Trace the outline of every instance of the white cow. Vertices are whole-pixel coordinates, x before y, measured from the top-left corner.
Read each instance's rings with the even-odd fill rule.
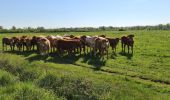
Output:
[[[90,52],[94,50],[95,46],[95,39],[98,37],[94,36],[96,37],[86,36],[85,41],[86,47],[87,45],[90,49]],[[87,51],[88,53],[88,48]]]

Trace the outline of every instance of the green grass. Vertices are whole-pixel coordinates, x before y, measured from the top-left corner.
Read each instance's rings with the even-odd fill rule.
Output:
[[[170,31],[136,31],[112,32],[71,32],[68,34],[83,35],[92,35],[105,34],[109,37],[121,37],[121,36],[133,33],[135,36],[135,40],[134,53],[133,55],[121,53],[121,47],[120,42],[115,56],[113,54],[110,48],[109,53],[109,59],[104,61],[104,62],[97,58],[92,57],[91,58],[89,54],[85,55],[81,55],[71,56],[65,55],[62,57],[60,57],[56,54],[51,54],[47,57],[43,57],[38,55],[34,52],[20,52],[16,51],[12,52],[10,50],[0,54],[0,94],[0,98],[5,99],[6,95],[10,99],[28,99],[28,100],[37,98],[38,99],[52,99],[56,98],[61,99],[102,99],[131,100],[135,99],[140,100],[168,100],[170,97]],[[36,34],[28,33],[26,34],[1,34],[0,38],[7,36],[6,37],[27,35],[31,36],[36,35],[48,35],[50,34]],[[53,33],[53,35],[59,34],[61,35],[66,33]],[[39,91],[44,91],[40,94]],[[27,93],[31,91],[31,94]]]

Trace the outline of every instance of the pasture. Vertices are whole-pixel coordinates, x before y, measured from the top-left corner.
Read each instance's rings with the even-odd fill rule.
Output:
[[[79,35],[93,35],[106,34],[107,37],[121,37],[125,35],[131,34],[135,34],[134,41],[134,54],[121,53],[121,43],[119,42],[115,55],[109,47],[109,59],[106,59],[103,61],[97,57],[91,57],[90,54],[83,55],[76,54],[75,56],[71,55],[66,55],[60,56],[56,53],[52,53],[47,56],[43,56],[39,55],[35,52],[31,51],[26,51],[22,52],[18,51],[11,51],[8,47],[8,51],[2,52],[2,45],[0,45],[1,52],[0,55],[0,99],[15,99],[19,100],[24,99],[33,100],[38,99],[42,100],[43,99],[49,100],[50,99],[90,99],[95,100],[95,99],[136,100],[169,100],[170,96],[170,31],[103,31],[99,32],[66,32],[68,34]],[[0,41],[4,37],[20,36],[25,35],[31,36],[36,35],[61,35],[66,34],[65,32],[63,33],[8,33],[0,34]]]

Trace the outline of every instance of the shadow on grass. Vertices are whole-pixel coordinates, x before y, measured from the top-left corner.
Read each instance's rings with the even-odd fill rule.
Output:
[[[38,53],[35,51],[23,51],[25,52],[21,51],[5,51],[5,53],[9,53],[13,54],[22,55],[25,57],[27,57],[34,53]]]
[[[101,60],[100,56],[99,58],[98,56],[100,55],[97,54],[97,57],[91,56],[91,55],[89,52],[87,55],[86,53],[83,57],[83,63],[86,63],[95,67],[95,70],[100,70],[101,67],[105,65],[106,61],[107,60]]]
[[[127,58],[127,59],[131,60],[133,56],[133,54],[124,52],[120,52],[119,54],[123,56],[126,56]]]
[[[85,63],[89,63],[87,64],[94,66],[94,70],[100,70],[101,67],[105,65],[106,61],[107,60],[101,60],[99,56],[98,58],[99,55],[97,53],[97,57],[91,56],[91,54],[90,53],[86,54],[78,55],[80,54],[70,55],[66,54],[60,55],[56,52],[55,53],[51,53],[47,55],[42,56],[42,55],[37,54],[37,52],[35,51],[23,51],[25,52],[19,51],[6,51],[6,53],[8,53],[20,55],[24,56],[29,62],[38,61],[42,60],[46,62],[49,62],[61,64],[75,64],[75,62],[79,60],[81,58],[84,60],[81,62]],[[36,55],[31,55],[34,54]]]

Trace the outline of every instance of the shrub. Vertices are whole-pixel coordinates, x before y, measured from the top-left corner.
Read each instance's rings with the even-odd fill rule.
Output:
[[[38,84],[39,86],[44,88],[53,90],[57,96],[63,96],[67,98],[68,99],[83,99],[81,100],[87,99],[91,99],[93,100],[98,99],[104,94],[106,94],[111,91],[110,88],[111,88],[110,85],[107,84],[107,87],[106,84],[95,85],[95,83],[90,80],[89,80],[85,78],[78,78],[70,76],[65,76],[59,77],[52,74],[48,74],[50,75],[47,75],[38,82]]]

